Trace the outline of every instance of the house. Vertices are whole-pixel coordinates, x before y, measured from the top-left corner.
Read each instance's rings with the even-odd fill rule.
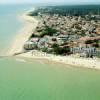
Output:
[[[57,40],[67,40],[68,39],[68,35],[59,35],[57,38]]]
[[[99,27],[97,28],[96,29],[96,34],[100,35],[100,27]]]
[[[39,40],[39,38],[31,38],[30,41],[33,42],[38,42]]]
[[[24,49],[27,50],[32,50],[36,48],[37,48],[37,42],[35,42],[27,41],[24,45]]]
[[[75,48],[71,48],[71,52],[74,54],[78,53],[79,55],[80,53],[80,57],[86,57],[86,58],[95,56],[96,54],[96,48],[94,47],[73,47]]]
[[[39,49],[40,49],[46,48],[50,45],[48,44],[50,39],[52,39],[48,36],[44,36],[46,37],[41,38],[38,43],[38,45],[37,45]]]

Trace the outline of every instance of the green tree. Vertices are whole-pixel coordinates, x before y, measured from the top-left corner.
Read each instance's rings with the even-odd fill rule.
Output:
[[[66,53],[66,54],[70,52],[70,48],[68,47],[61,47],[57,44],[53,44],[52,46],[53,50],[54,53],[58,55],[58,54],[62,54],[61,55]]]
[[[52,36],[54,36],[52,35],[57,33],[57,30],[53,28],[51,28],[47,26],[46,26],[44,30],[42,32],[40,36],[42,37],[46,35]]]

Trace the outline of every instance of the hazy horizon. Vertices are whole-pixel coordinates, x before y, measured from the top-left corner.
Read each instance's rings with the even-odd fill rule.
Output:
[[[37,1],[31,0],[0,0],[0,4],[52,4],[56,5],[54,4],[60,5],[64,4],[65,5],[88,5],[86,4],[91,5],[97,5],[95,4],[99,5],[100,4],[100,0],[89,0],[91,1],[84,0],[80,0],[82,1],[78,0],[69,0],[71,1],[63,0],[58,0],[60,1],[56,0],[55,1],[51,0],[40,0],[42,1],[38,0]]]

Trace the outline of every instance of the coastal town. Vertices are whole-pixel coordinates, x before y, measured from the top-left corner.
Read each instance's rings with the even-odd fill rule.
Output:
[[[100,100],[100,0],[42,0],[0,0],[0,100]]]
[[[78,16],[74,15],[65,15],[57,14],[43,13],[40,11],[39,10],[35,16],[39,21],[37,26],[35,30],[32,34],[28,41],[24,44],[24,50],[37,50],[48,53],[48,54],[63,55],[63,56],[70,55],[76,55],[80,57],[91,58],[96,57],[100,57],[100,15],[96,14],[97,15],[88,15],[88,14],[83,16],[79,15]]]

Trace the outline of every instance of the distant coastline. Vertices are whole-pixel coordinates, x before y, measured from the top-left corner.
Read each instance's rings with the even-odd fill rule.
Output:
[[[54,61],[59,63],[66,64],[78,67],[81,67],[95,69],[100,69],[100,59],[94,58],[95,59],[89,58],[90,59],[83,58],[79,58],[71,56],[58,56],[51,54],[49,54],[35,50],[32,50],[28,52],[23,51],[23,48],[24,44],[29,38],[32,34],[32,33],[36,28],[38,24],[38,20],[33,17],[28,15],[29,11],[22,16],[20,18],[25,21],[25,25],[24,27],[18,34],[14,39],[10,49],[7,53],[7,54],[11,56],[16,55],[18,57],[23,57],[31,59],[45,59],[50,61]]]

